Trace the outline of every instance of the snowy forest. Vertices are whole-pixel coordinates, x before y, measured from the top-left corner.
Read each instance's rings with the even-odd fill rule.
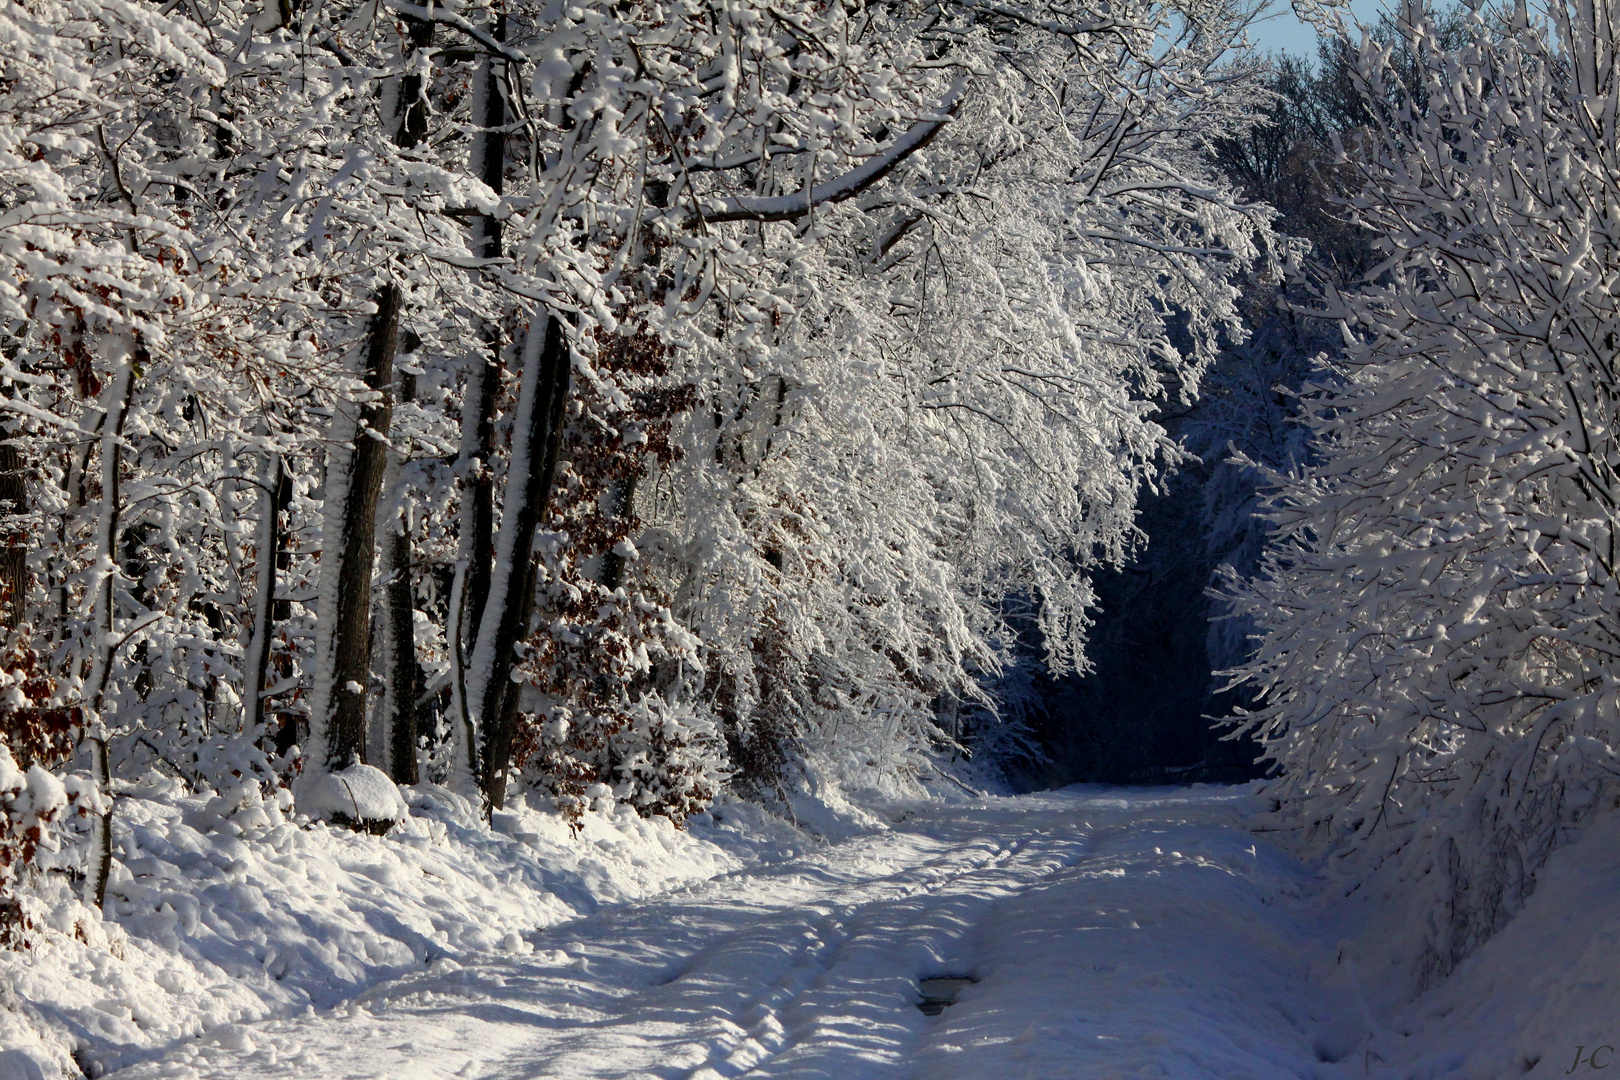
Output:
[[[378,1051],[399,986],[474,985],[475,955],[559,973],[585,945],[544,931],[613,907],[644,920],[590,979],[651,995],[712,954],[693,914],[656,915],[667,890],[814,862],[851,897],[962,847],[960,904],[1051,892],[1107,829],[1139,837],[1115,900],[1077,900],[1063,927],[1151,902],[1183,910],[1151,949],[1224,923],[1223,888],[1152,868],[1177,828],[1194,832],[1172,856],[1248,880],[1243,919],[1334,913],[1263,970],[1313,987],[1257,1056],[1085,1063],[1095,1044],[1052,1034],[1035,1065],[941,1057],[928,1076],[1168,1075],[1495,1077],[1599,1070],[1614,1006],[1620,806],[1620,8],[1603,0],[1393,9],[1363,26],[1326,0],[1294,4],[1319,35],[1316,56],[1269,55],[1251,41],[1265,7],[1235,0],[0,0],[0,1078],[130,1076],[875,1076],[904,1039],[816,1065],[807,994],[833,995],[831,958],[784,997],[690,1007],[672,1027],[737,1015],[688,1060],[665,1046],[528,1050],[522,1068],[421,1048],[363,1074],[320,1054]],[[782,899],[832,951],[931,922],[876,900]],[[968,1024],[999,971],[941,928],[893,962],[902,975],[969,984],[951,1022]],[[1581,988],[1589,1027],[1522,1017]],[[310,1035],[319,1020],[366,999],[357,1035]],[[445,1050],[502,1046],[509,1034],[448,1025]],[[1058,931],[1028,971],[1083,947]],[[1529,955],[1543,976],[1499,1005]],[[846,1020],[892,991],[849,990]],[[1132,1018],[1170,1015],[1137,989]],[[1194,945],[1206,985],[1223,952]]]

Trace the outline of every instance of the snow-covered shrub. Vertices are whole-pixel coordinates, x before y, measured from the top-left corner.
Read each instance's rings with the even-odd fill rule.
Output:
[[[0,947],[16,947],[26,943],[33,916],[25,900],[17,891],[18,879],[33,861],[41,845],[49,842],[47,829],[68,806],[68,797],[61,780],[36,764],[20,769],[6,744],[0,740]]]
[[[101,811],[103,801],[93,784],[80,774],[63,779],[50,770],[59,768],[72,754],[83,714],[77,709],[64,707],[54,700],[57,682],[28,643],[32,629],[25,625],[14,629],[0,628],[7,641],[0,653],[0,948],[25,946],[37,915],[37,901],[19,887],[35,868],[35,857],[41,850],[55,851],[58,839],[50,827],[68,813]]]
[[[1620,384],[1617,379],[1620,162],[1613,124],[1620,111],[1620,40],[1609,4],[1553,4],[1546,26],[1514,14],[1499,26],[1471,16],[1464,45],[1440,49],[1427,18],[1398,24],[1408,54],[1421,60],[1410,94],[1397,84],[1389,47],[1364,41],[1355,71],[1367,100],[1402,102],[1374,113],[1374,128],[1350,157],[1364,175],[1352,210],[1381,243],[1386,271],[1376,287],[1327,296],[1324,313],[1346,327],[1344,355],[1307,388],[1305,405],[1319,463],[1274,478],[1269,514],[1275,534],[1257,579],[1234,588],[1237,611],[1259,628],[1258,653],[1244,673],[1268,698],[1249,722],[1284,773],[1272,790],[1312,844],[1357,870],[1397,878],[1426,905],[1423,977],[1446,972],[1520,907],[1546,857],[1587,815],[1620,795],[1613,755],[1620,740],[1617,532],[1620,524]]]
[[[713,719],[696,709],[669,704],[661,695],[647,694],[625,707],[625,722],[608,737],[607,765],[603,771],[617,800],[635,807],[642,815],[662,815],[678,823],[712,803],[726,765]]]
[[[63,707],[55,701],[56,681],[26,642],[31,630],[27,626],[5,631],[9,642],[0,657],[0,948],[26,947],[43,907],[27,886],[38,870],[36,859],[40,852],[57,852],[61,838],[53,826],[68,816],[106,813],[108,799],[93,779],[79,772],[60,777],[56,772],[70,757],[83,719],[80,709]]]
[[[688,689],[673,673],[680,664],[696,664],[696,639],[675,620],[667,605],[667,585],[648,572],[635,542],[645,528],[636,511],[636,492],[646,478],[667,470],[680,454],[669,435],[678,418],[692,406],[693,387],[671,376],[670,348],[643,323],[626,323],[616,332],[598,328],[576,366],[577,387],[561,438],[557,474],[540,555],[536,632],[526,641],[519,673],[533,689],[512,757],[530,781],[575,820],[588,806],[587,790],[601,787],[646,815],[663,815],[679,823],[712,800],[722,774],[704,721],[663,695]]]
[[[723,763],[712,751],[711,725],[692,711],[665,700],[653,666],[696,662],[693,637],[663,608],[622,587],[610,591],[594,581],[554,582],[543,592],[546,621],[518,670],[533,687],[534,712],[526,715],[514,759],[529,781],[554,799],[558,808],[575,817],[589,807],[584,790],[600,784],[645,815],[659,814],[680,822],[710,802],[723,775]]]

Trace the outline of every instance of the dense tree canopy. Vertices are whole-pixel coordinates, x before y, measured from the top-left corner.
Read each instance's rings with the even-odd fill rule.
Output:
[[[995,726],[996,687],[1025,619],[1054,671],[1083,663],[1092,567],[1120,557],[1134,536],[1136,494],[1182,455],[1153,417],[1157,402],[1192,397],[1223,336],[1240,339],[1238,280],[1273,265],[1269,210],[1247,201],[1209,164],[1212,141],[1243,129],[1260,99],[1253,65],[1230,56],[1248,10],[1225,3],[637,4],[186,3],[31,0],[0,12],[0,127],[1,496],[5,517],[4,892],[60,814],[76,808],[96,825],[81,859],[89,901],[99,902],[114,852],[111,792],[155,768],[244,806],[288,785],[309,811],[371,827],[358,797],[349,814],[321,801],[365,762],[402,782],[439,781],[496,809],[519,787],[572,812],[618,801],[681,821],[725,784],[777,801],[826,784],[906,784],[965,732],[941,719],[976,709],[980,737]]]

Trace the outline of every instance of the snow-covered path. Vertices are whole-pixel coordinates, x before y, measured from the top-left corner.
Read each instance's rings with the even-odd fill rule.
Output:
[[[1322,1061],[1363,1032],[1336,1028],[1351,1010],[1319,997],[1308,970],[1325,945],[1298,902],[1303,871],[1237,826],[1238,792],[1195,789],[1129,794],[1080,790],[920,810],[891,828],[536,933],[528,955],[479,958],[463,967],[446,958],[329,1013],[222,1029],[117,1077],[347,1078],[488,1077],[506,1080],[628,1077],[971,1078],[1231,1077],[1246,1080],[1339,1075]],[[978,978],[940,1017],[917,1010],[917,978],[957,973]]]

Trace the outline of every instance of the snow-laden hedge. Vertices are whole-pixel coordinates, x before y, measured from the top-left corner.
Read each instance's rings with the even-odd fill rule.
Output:
[[[1552,5],[1550,24],[1471,18],[1461,47],[1442,48],[1431,21],[1401,22],[1394,48],[1365,39],[1355,69],[1372,128],[1344,153],[1363,181],[1352,211],[1379,238],[1387,261],[1375,287],[1325,298],[1325,314],[1346,326],[1345,353],[1304,394],[1320,463],[1292,475],[1273,474],[1273,543],[1256,580],[1235,587],[1237,610],[1259,628],[1258,653],[1244,672],[1269,698],[1250,722],[1283,772],[1272,790],[1304,839],[1363,879],[1377,873],[1423,909],[1421,978],[1444,973],[1508,920],[1535,886],[1537,870],[1589,812],[1615,799],[1620,728],[1620,545],[1620,298],[1615,268],[1620,262],[1620,150],[1613,135],[1620,112],[1620,37],[1607,6]]]

